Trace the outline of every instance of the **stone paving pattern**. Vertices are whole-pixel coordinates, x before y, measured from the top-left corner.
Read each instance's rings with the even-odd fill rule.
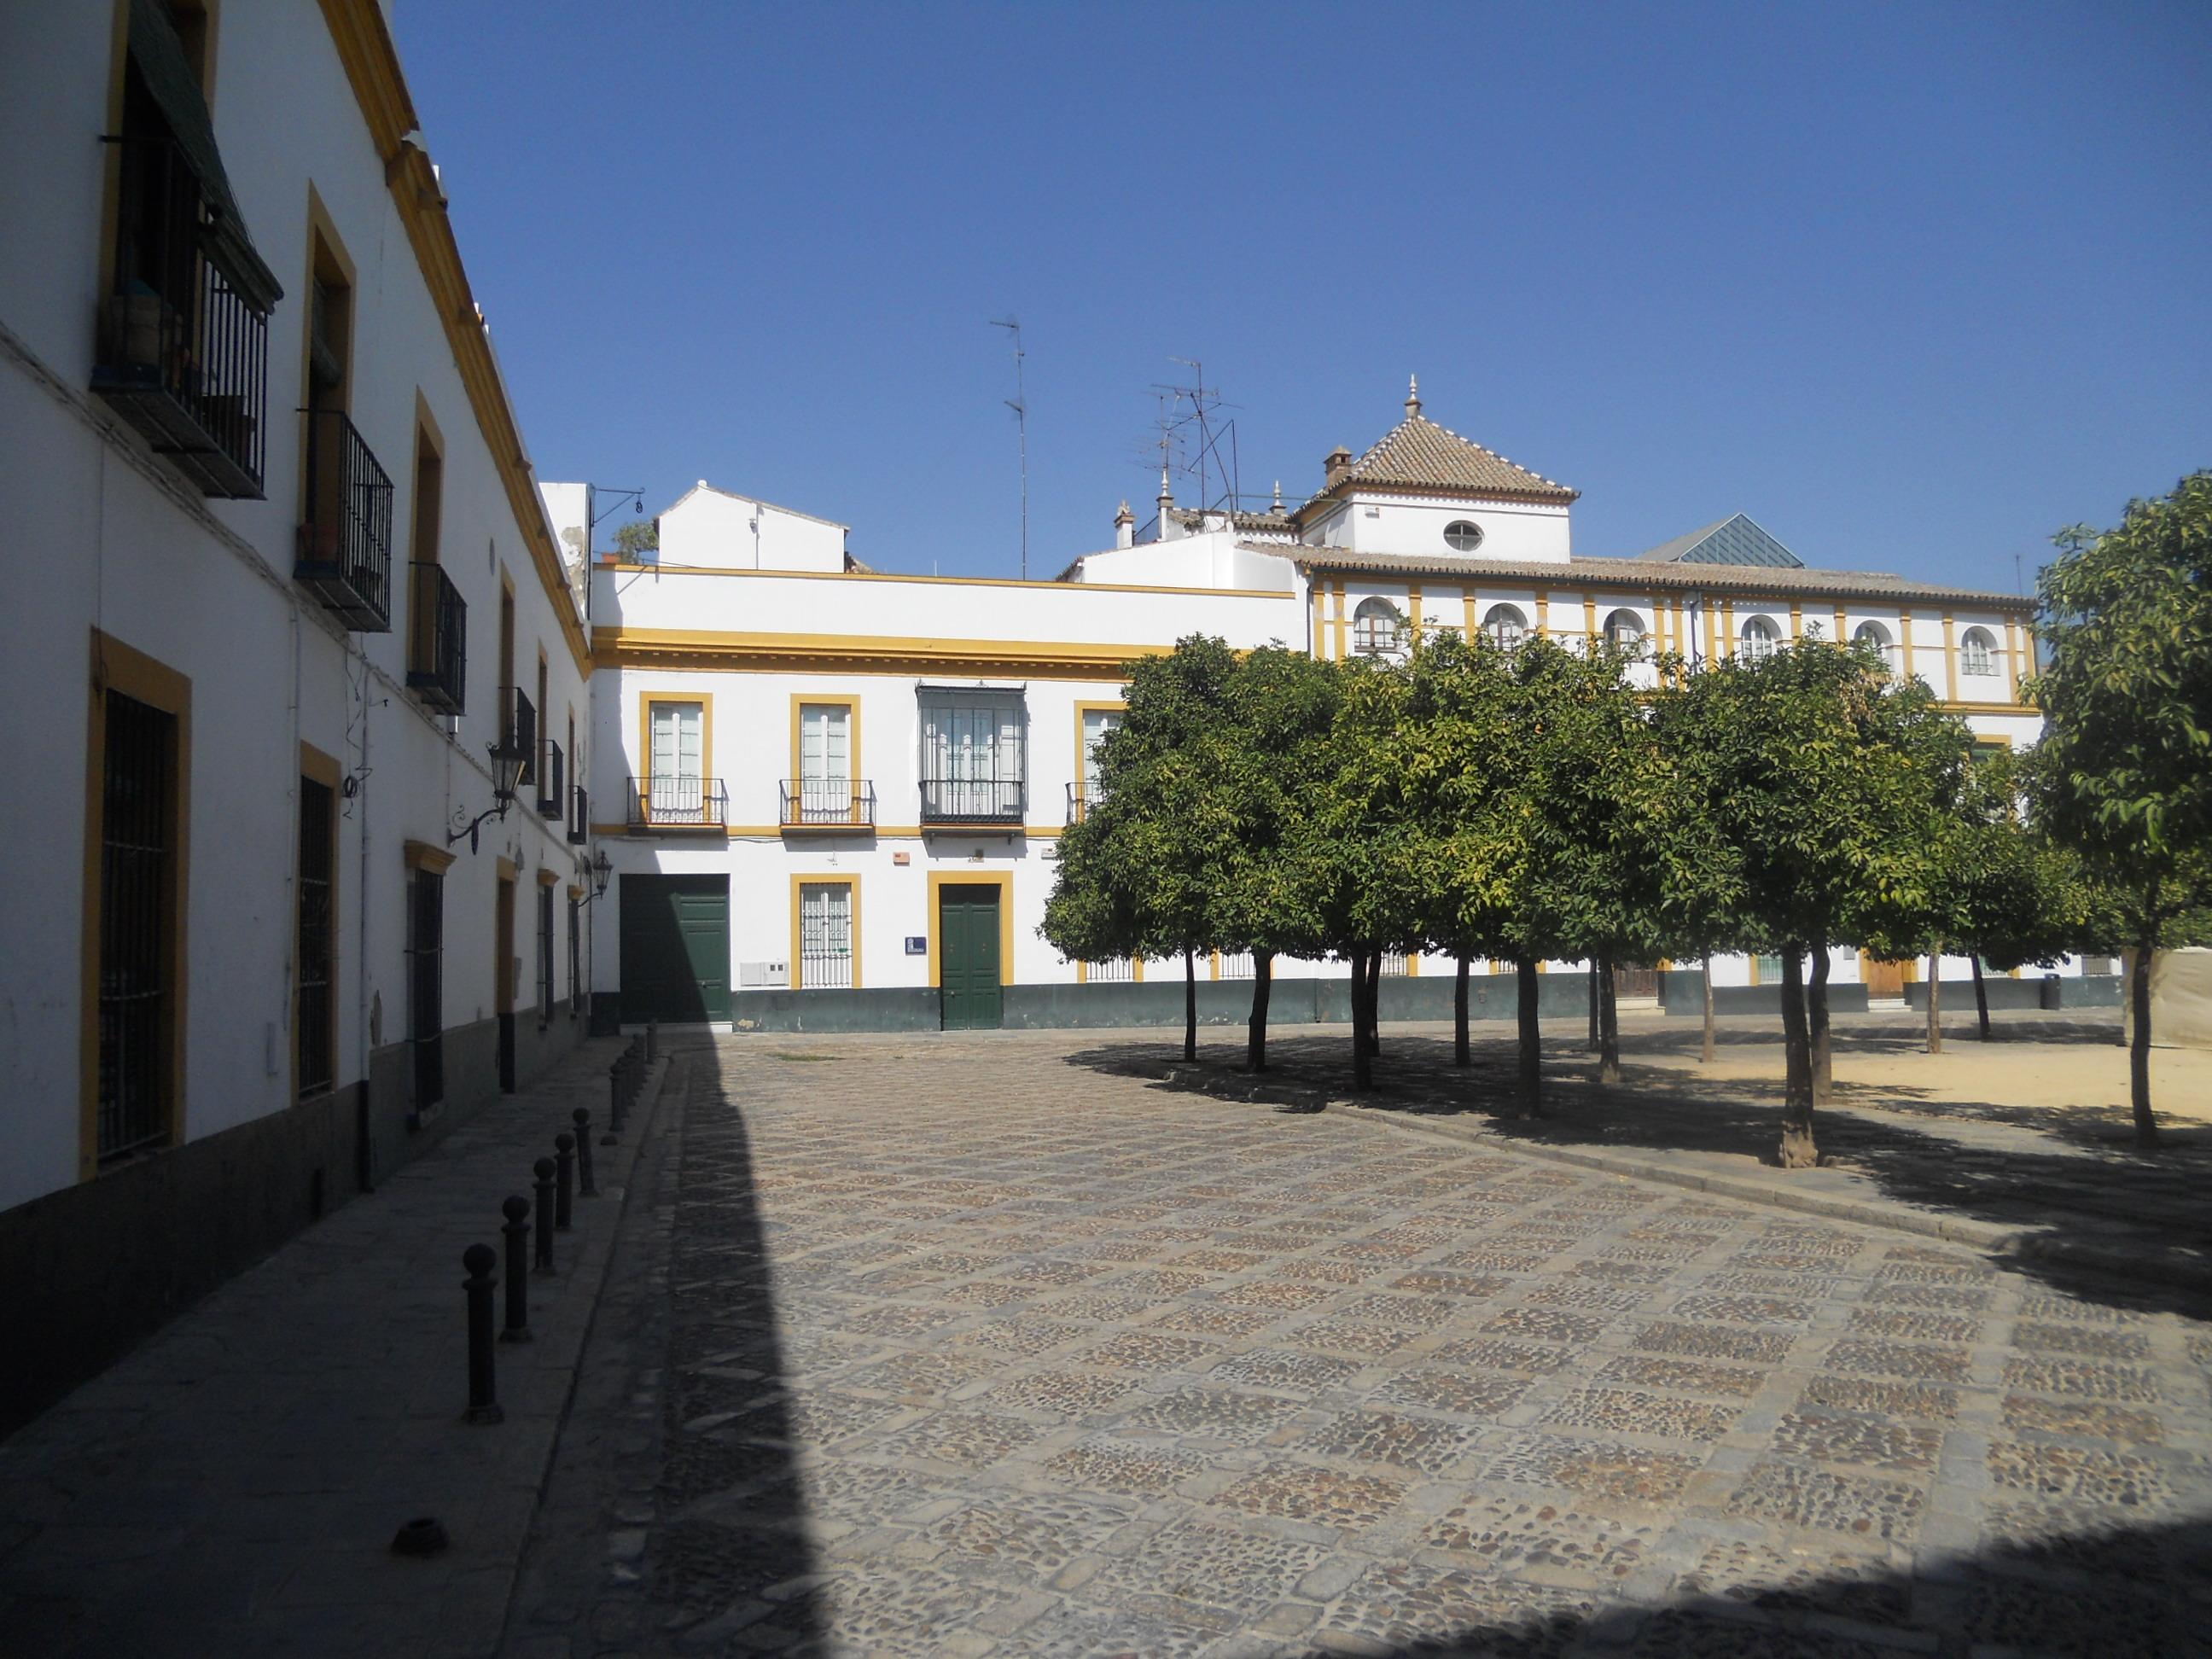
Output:
[[[729,1039],[678,1055],[683,1116],[661,1216],[667,1255],[645,1348],[615,1354],[640,1423],[608,1476],[623,1507],[562,1595],[514,1608],[507,1650],[529,1656],[653,1651],[1010,1655],[1616,1651],[1638,1653],[2202,1653],[2212,1623],[2212,1342],[2181,1315],[2048,1289],[1960,1248],[1395,1131],[1364,1115],[1283,1116],[1065,1064],[1078,1040]]]

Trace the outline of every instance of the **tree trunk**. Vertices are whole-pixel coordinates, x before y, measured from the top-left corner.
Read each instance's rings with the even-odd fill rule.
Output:
[[[1807,1006],[1809,1054],[1813,1100],[1815,1107],[1830,1104],[1832,1091],[1832,1052],[1827,991],[1830,970],[1829,955],[1825,941],[1815,941],[1812,949]]]
[[[1383,952],[1378,949],[1370,953],[1366,981],[1366,1000],[1364,1007],[1367,1047],[1370,1057],[1380,1057],[1379,1028],[1379,985]]]
[[[2130,1050],[2130,1097],[2137,1147],[2147,1150],[2157,1146],[2159,1139],[2151,1105],[2149,1070],[2152,1022],[2150,982],[2156,932],[2151,930],[2137,947],[2135,968],[2130,984],[2133,1026]]]
[[[1197,1060],[1197,1018],[1194,969],[1194,952],[1188,946],[1183,951],[1186,970],[1186,1012],[1184,1042],[1184,1060],[1194,1062]]]
[[[1974,951],[1971,956],[1977,1012],[1979,1040],[1986,1043],[1990,1038],[1990,1026],[1987,994],[1981,959],[1978,951]]]
[[[1365,1013],[1365,981],[1369,957],[1363,948],[1351,952],[1351,1003],[1355,1089],[1364,1091],[1371,1085],[1372,1075],[1371,1056],[1368,1047]]]
[[[1522,1110],[1530,1116],[1541,1115],[1541,1056],[1536,963],[1524,957],[1516,961],[1518,1030],[1517,1088]]]
[[[1254,951],[1255,969],[1252,1005],[1248,1032],[1248,1068],[1255,1073],[1265,1072],[1268,1012],[1272,991],[1272,951]]]
[[[1598,1040],[1599,1057],[1598,1079],[1601,1085],[1615,1085],[1620,1082],[1620,1048],[1617,1014],[1617,990],[1614,962],[1609,956],[1600,958],[1598,966],[1599,1019]]]
[[[1929,956],[1929,975],[1925,1051],[1931,1054],[1942,1053],[1942,1045],[1941,1012],[1940,970],[1943,942],[1939,940],[1931,947]]]
[[[1587,1006],[1586,1046],[1592,1051],[1598,1050],[1601,1042],[1600,983],[1601,970],[1600,959],[1594,954],[1588,963],[1586,972]]]
[[[1778,1163],[1786,1169],[1811,1168],[1818,1162],[1814,1137],[1814,1099],[1804,989],[1802,946],[1790,941],[1782,951],[1783,979],[1781,994],[1786,1060],[1784,1127],[1778,1153]]]
[[[1456,959],[1454,999],[1455,1040],[1455,1064],[1463,1068],[1471,1065],[1471,1050],[1469,1035],[1469,958],[1462,953]]]
[[[1701,1063],[1711,1065],[1716,1059],[1714,1000],[1711,979],[1711,953],[1708,951],[1701,955],[1702,1006],[1703,1030],[1702,1034]]]

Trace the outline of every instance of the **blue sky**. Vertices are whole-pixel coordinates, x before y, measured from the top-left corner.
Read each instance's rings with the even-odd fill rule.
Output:
[[[2212,34],[2201,6],[809,6],[398,0],[396,36],[540,476],[642,486],[653,509],[699,478],[849,524],[853,551],[880,569],[1014,574],[1018,511],[1011,352],[989,318],[1018,314],[1028,347],[1030,574],[1108,544],[1119,499],[1149,514],[1153,392],[1196,357],[1236,417],[1243,489],[1304,498],[1334,444],[1361,450],[1394,423],[1412,370],[1432,418],[1583,493],[1573,513],[1578,554],[1624,555],[1742,509],[1812,562],[2008,590],[2063,523],[2099,522],[2212,459]]]

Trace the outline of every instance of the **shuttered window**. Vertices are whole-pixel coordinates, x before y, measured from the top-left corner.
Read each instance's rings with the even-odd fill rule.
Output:
[[[703,705],[697,702],[655,702],[652,705],[650,770],[653,776],[696,780],[703,776]]]

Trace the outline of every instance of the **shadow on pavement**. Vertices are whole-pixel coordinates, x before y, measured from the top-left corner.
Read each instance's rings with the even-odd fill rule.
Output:
[[[1645,1659],[1718,1656],[1813,1656],[1816,1659],[1871,1659],[1911,1651],[2100,1656],[2203,1654],[2207,1649],[2196,1600],[2212,1575],[2212,1527],[2197,1520],[2162,1526],[2061,1533],[1942,1562],[1937,1574],[1917,1577],[1883,1566],[1881,1557],[1808,1553],[1767,1561],[1758,1549],[1738,1550],[1734,1559],[1760,1582],[1730,1583],[1726,1566],[1690,1574],[1681,1583],[1688,1596],[1660,1607],[1629,1604],[1592,1613],[1582,1596],[1477,1573],[1407,1565],[1392,1573],[1394,1595],[1358,1626],[1362,1652],[1397,1656],[1546,1656],[1583,1651],[1619,1652]],[[1478,1609],[1500,1603],[1498,1617],[1437,1636],[1416,1633],[1410,1617],[1429,1625],[1455,1603]],[[1313,1647],[1308,1659],[1344,1650]],[[1706,1557],[1729,1557],[1724,1544]]]
[[[804,1593],[776,1604],[768,1617],[727,1612],[815,1571],[795,1448],[798,1437],[778,1337],[770,1256],[759,1212],[750,1139],[742,1108],[726,1092],[711,1038],[678,1040],[677,1067],[684,1113],[667,1292],[659,1474],[648,1553],[653,1600],[674,1623],[691,1626],[684,1644],[713,1639],[705,1625],[721,1616],[763,1638],[772,1626],[781,1643],[807,1640],[816,1633],[816,1612]]]
[[[1707,1152],[1750,1158],[1771,1168],[1781,1127],[1782,1086],[1779,1079],[1703,1079],[1677,1069],[1638,1062],[1637,1051],[1683,1042],[1674,1031],[1625,1037],[1622,1085],[1602,1088],[1595,1080],[1595,1059],[1578,1038],[1546,1040],[1544,1115],[1524,1116],[1515,1096],[1515,1047],[1508,1037],[1478,1036],[1468,1067],[1454,1066],[1450,1039],[1385,1030],[1373,1088],[1354,1096],[1346,1035],[1271,1036],[1264,1079],[1243,1071],[1242,1046],[1209,1045],[1194,1067],[1181,1060],[1179,1046],[1152,1041],[1095,1047],[1068,1055],[1068,1064],[1194,1093],[1222,1093],[1224,1083],[1246,1086],[1261,1100],[1353,1097],[1366,1109],[1480,1119],[1486,1131],[1505,1139],[1591,1149]],[[2023,1115],[1997,1102],[1920,1107],[1930,1120],[1957,1119],[1960,1133],[1843,1111],[1822,1111],[1815,1132],[1822,1154],[1869,1178],[1887,1198],[1973,1219],[2020,1227],[2076,1227],[2084,1237],[2154,1230],[2160,1248],[2212,1255],[2212,1209],[2202,1198],[2212,1176],[2212,1125],[2168,1119],[2162,1149],[2148,1156],[2112,1135],[2102,1114],[2087,1127],[2031,1118],[2037,1137],[1974,1132],[1983,1119],[2014,1124]],[[2085,1298],[2207,1316],[2207,1298],[2200,1292],[2140,1282],[2123,1284],[2060,1261],[2024,1257],[2005,1265]],[[1836,1103],[1894,1109],[1898,1089],[1838,1085]],[[1861,1033],[1839,1042],[1839,1056],[1858,1045]]]

